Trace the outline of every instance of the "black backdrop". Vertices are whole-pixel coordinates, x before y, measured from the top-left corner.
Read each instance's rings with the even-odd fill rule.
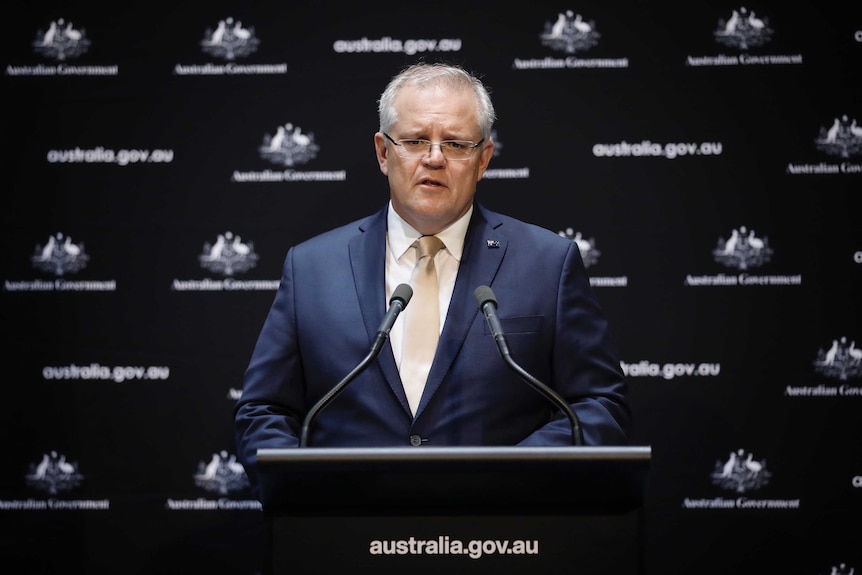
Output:
[[[646,508],[650,525],[646,551],[650,573],[839,573],[862,568],[859,519],[862,508],[862,369],[857,353],[862,236],[858,215],[862,190],[862,81],[862,12],[854,2],[652,4],[633,0],[619,3],[479,3],[346,6],[301,3],[101,6],[97,3],[35,3],[17,7],[3,34],[3,176],[2,343],[5,365],[0,484],[0,553],[28,573],[54,573],[66,568],[91,573],[258,573],[262,568],[260,514],[241,469],[233,467],[232,407],[289,245],[375,210],[388,198],[373,152],[377,97],[388,79],[401,67],[420,58],[460,63],[482,75],[496,100],[498,152],[477,196],[485,205],[579,239],[602,304],[611,319],[630,380],[636,417],[635,444],[652,445],[653,461]],[[277,148],[272,141],[280,125],[298,137]],[[218,36],[219,20],[245,29]],[[730,459],[759,463],[758,472]],[[559,13],[565,27],[553,33]]]

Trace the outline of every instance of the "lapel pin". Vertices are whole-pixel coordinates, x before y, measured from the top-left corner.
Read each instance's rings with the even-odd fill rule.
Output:
[[[487,247],[490,248],[499,248],[500,246],[500,242],[496,240],[494,240],[488,239],[487,241],[486,239]]]

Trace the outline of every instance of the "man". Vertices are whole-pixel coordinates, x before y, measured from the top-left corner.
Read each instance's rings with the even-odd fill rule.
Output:
[[[306,414],[368,355],[396,287],[410,280],[418,252],[412,244],[418,237],[436,235],[445,246],[433,258],[438,284],[439,341],[427,375],[408,381],[407,349],[413,337],[404,331],[412,313],[421,311],[417,293],[394,324],[381,352],[315,417],[309,427],[308,446],[554,446],[573,445],[572,425],[568,416],[505,364],[473,292],[480,286],[489,286],[499,303],[498,314],[511,355],[523,369],[569,404],[580,422],[584,445],[626,445],[631,423],[626,384],[600,308],[593,293],[576,244],[548,230],[487,210],[474,201],[477,186],[495,150],[491,135],[495,113],[489,94],[479,79],[458,66],[420,63],[409,67],[392,79],[379,100],[380,131],[373,136],[380,171],[388,178],[391,201],[376,214],[302,242],[288,251],[280,284],[246,372],[243,391],[235,410],[238,455],[254,486],[257,482],[256,451],[260,448],[298,447]]]

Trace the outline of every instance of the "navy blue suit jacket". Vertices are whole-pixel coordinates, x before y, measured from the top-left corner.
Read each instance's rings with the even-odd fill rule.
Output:
[[[576,244],[550,231],[482,208],[477,202],[468,229],[451,302],[426,387],[415,417],[411,414],[388,339],[376,360],[363,371],[309,425],[309,447],[408,446],[419,438],[427,446],[572,445],[571,425],[567,417],[505,364],[473,295],[477,286],[490,285],[498,301],[498,312],[514,361],[565,399],[580,419],[585,445],[625,445],[632,421],[620,361],[609,336],[607,324],[591,288]],[[243,391],[234,411],[238,455],[254,485],[257,448],[298,447],[304,414],[367,356],[388,307],[385,294],[386,207],[376,214],[302,242],[288,250],[280,284],[245,373]]]

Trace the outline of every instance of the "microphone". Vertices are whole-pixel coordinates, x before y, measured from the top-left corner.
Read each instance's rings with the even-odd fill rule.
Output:
[[[572,432],[572,444],[576,446],[583,446],[583,438],[579,420],[569,404],[551,388],[541,382],[525,370],[512,359],[501,323],[497,313],[497,301],[491,288],[487,286],[480,286],[474,290],[474,296],[487,321],[493,335],[499,351],[505,363],[525,381],[563,411],[570,421]]]
[[[322,409],[328,405],[359,373],[365,369],[380,352],[398,316],[406,307],[413,295],[413,289],[405,282],[396,287],[389,301],[389,308],[378,329],[370,351],[363,360],[309,410],[303,422],[300,440],[300,447],[307,446],[308,430],[312,421]]]

